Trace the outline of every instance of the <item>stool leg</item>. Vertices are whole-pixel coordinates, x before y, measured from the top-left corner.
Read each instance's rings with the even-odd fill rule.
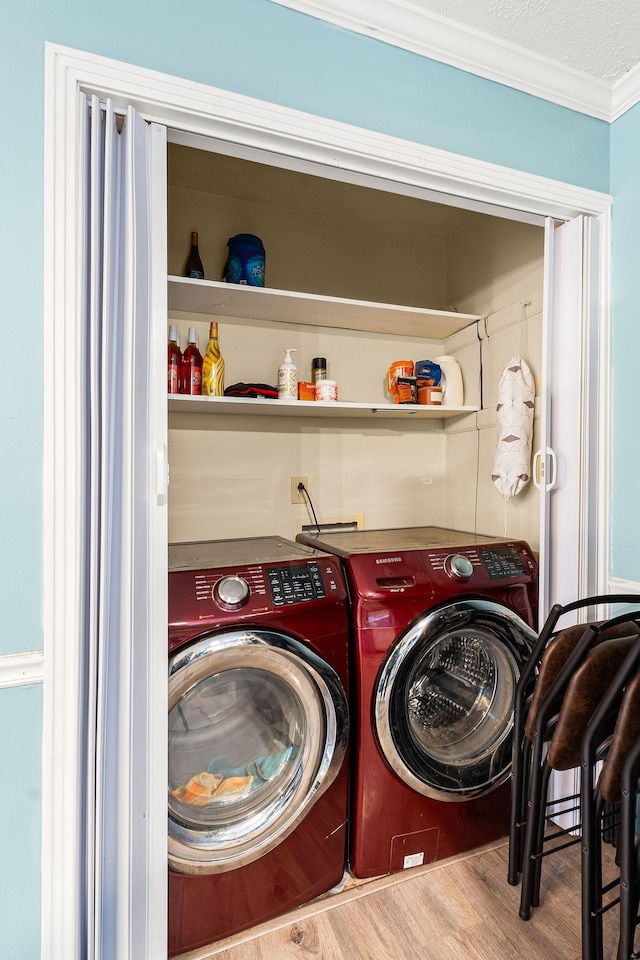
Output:
[[[599,792],[594,790],[592,769],[583,763],[581,770],[582,870],[582,960],[602,960],[603,953],[602,938],[602,917],[600,911],[602,904],[602,857],[600,831],[602,816],[602,802]]]
[[[620,927],[618,960],[630,960],[633,954],[639,894],[638,885],[638,855],[635,840],[636,802],[636,794],[624,787],[621,803],[620,848]]]
[[[581,802],[582,812],[582,960],[602,960],[602,887],[602,849],[600,831],[602,820],[602,799],[597,791],[591,791],[591,798],[587,801],[585,788]],[[588,773],[586,777],[588,787],[591,781]]]
[[[544,801],[541,795],[543,783],[542,756],[543,743],[541,737],[536,736],[532,744],[525,835],[522,863],[521,899],[519,913],[520,918],[525,921],[530,919],[535,887],[536,861],[535,855],[538,848],[538,835],[541,813]]]
[[[528,787],[528,774],[531,750],[531,742],[524,737],[520,749],[514,749],[512,769],[511,800],[511,815],[509,841],[508,881],[512,885],[517,885],[522,869],[523,839],[526,821],[526,803]]]
[[[540,904],[540,896],[542,865],[542,855],[544,846],[545,836],[548,789],[551,772],[549,764],[545,761],[543,766],[541,788],[541,800],[537,830],[537,834],[536,855],[534,863],[534,881],[532,891],[532,907],[538,907]]]

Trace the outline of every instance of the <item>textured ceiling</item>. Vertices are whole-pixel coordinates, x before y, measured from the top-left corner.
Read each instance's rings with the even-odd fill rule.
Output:
[[[619,79],[640,61],[640,2],[636,0],[408,0],[402,5],[417,7],[497,39],[505,41],[538,55],[596,78],[612,83]]]

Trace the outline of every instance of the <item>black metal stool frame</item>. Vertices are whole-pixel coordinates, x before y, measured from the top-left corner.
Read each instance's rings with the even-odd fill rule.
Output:
[[[549,774],[543,761],[545,738],[549,723],[553,720],[567,685],[575,669],[581,664],[600,633],[620,624],[630,623],[635,619],[632,614],[627,613],[599,624],[588,626],[551,685],[538,710],[530,754],[526,827],[522,866],[521,901],[519,915],[522,920],[530,919],[532,907],[539,905],[539,898],[541,862],[543,857],[544,829],[546,807],[546,790]],[[570,841],[566,845],[579,842],[579,837]],[[555,800],[550,802],[554,806],[563,801]],[[556,833],[550,839],[560,835]],[[581,829],[577,824],[575,830]]]
[[[594,595],[565,605],[555,604],[549,613],[533,649],[523,669],[516,688],[514,703],[513,750],[512,756],[511,807],[509,842],[508,881],[511,885],[517,885],[522,870],[523,836],[526,825],[528,782],[527,772],[530,768],[531,742],[524,735],[527,707],[538,665],[543,652],[554,634],[559,620],[567,614],[581,609],[621,603],[638,605],[640,599],[637,594]]]
[[[638,780],[640,776],[640,738],[634,745],[627,756],[622,774],[621,809],[621,821],[619,843],[620,881],[620,930],[618,954],[618,960],[634,960],[639,955],[634,952],[634,943],[635,931],[639,921],[638,914],[638,907],[640,896],[638,850],[636,843],[636,811],[638,788]]]
[[[639,637],[611,683],[587,727],[582,742],[581,780],[582,842],[582,960],[602,960],[603,953],[602,936],[602,915],[619,902],[619,898],[611,900],[603,908],[603,895],[615,888],[619,881],[602,886],[602,860],[601,831],[603,804],[598,785],[595,781],[595,769],[599,758],[598,747],[608,732],[612,716],[616,716],[625,686],[640,667],[640,620],[635,620],[638,627]]]

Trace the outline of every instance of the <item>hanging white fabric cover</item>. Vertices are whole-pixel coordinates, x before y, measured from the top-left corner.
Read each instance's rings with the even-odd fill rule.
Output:
[[[513,356],[502,373],[498,387],[497,410],[497,444],[492,475],[493,482],[503,496],[508,499],[518,494],[530,480],[531,447],[532,443],[535,390],[535,382],[529,366],[521,357]]]

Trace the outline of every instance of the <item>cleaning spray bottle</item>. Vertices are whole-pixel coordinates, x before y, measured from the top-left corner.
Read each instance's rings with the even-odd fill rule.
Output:
[[[288,401],[293,400],[297,400],[297,368],[290,355],[294,352],[298,352],[296,348],[285,348],[285,356],[283,361],[278,370],[278,399]]]

